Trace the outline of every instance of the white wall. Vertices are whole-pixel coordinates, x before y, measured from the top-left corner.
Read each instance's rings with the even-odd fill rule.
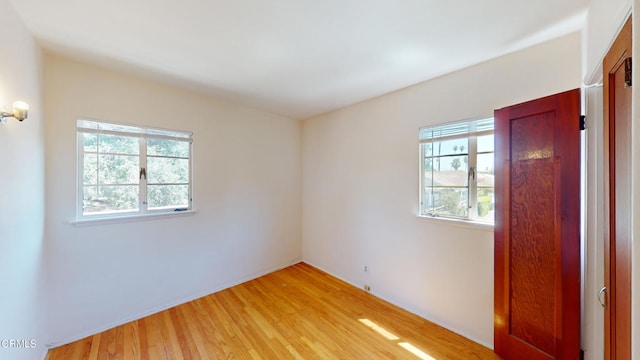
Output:
[[[632,0],[591,0],[584,34],[585,36],[583,59],[583,76],[588,84],[596,82],[601,78],[602,66],[602,60],[607,52],[620,29],[630,14]]]
[[[10,118],[6,124],[0,124],[0,318],[0,359],[41,359],[46,351],[46,335],[44,281],[43,277],[44,201],[44,127],[41,97],[42,86],[40,66],[41,59],[40,52],[33,39],[7,0],[0,0],[0,41],[4,52],[0,59],[0,104],[10,109],[13,102],[19,99],[28,102],[31,107],[30,117],[22,123]],[[5,340],[26,340],[30,347],[33,338],[36,348],[7,348]]]
[[[295,263],[301,259],[301,125],[298,121],[238,106],[166,85],[47,54],[45,60],[46,117],[46,186],[47,212],[46,227],[49,246],[49,308],[51,343],[57,345],[71,341]],[[78,227],[71,224],[76,214],[76,117],[86,117],[108,121],[155,126],[194,132],[194,215],[127,223]]]
[[[493,229],[468,228],[416,217],[418,205],[418,128],[427,125],[493,114],[494,109],[579,87],[581,83],[581,34],[575,33],[556,40],[484,63],[449,75],[338,111],[306,120],[303,127],[303,256],[305,261],[357,286],[370,285],[373,293],[413,312],[493,348]],[[363,269],[365,263],[370,268],[367,274]]]

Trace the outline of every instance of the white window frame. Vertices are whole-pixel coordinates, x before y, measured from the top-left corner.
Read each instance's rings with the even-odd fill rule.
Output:
[[[494,226],[494,221],[489,222],[478,218],[477,179],[477,159],[478,155],[477,144],[477,138],[486,135],[494,134],[494,124],[493,117],[488,117],[458,121],[454,122],[423,127],[419,129],[419,200],[418,217],[442,219],[465,222],[471,222]],[[457,216],[445,214],[441,214],[425,211],[424,197],[426,184],[425,183],[425,144],[463,138],[468,138],[468,171],[467,177],[468,205],[468,216]],[[441,155],[435,156],[431,156],[432,159],[443,157]],[[483,154],[495,152],[495,145],[492,152],[482,152]]]
[[[77,209],[76,223],[81,223],[87,221],[93,221],[127,219],[143,218],[158,215],[165,215],[170,216],[193,212],[193,133],[184,131],[115,123],[83,118],[78,118],[77,123]],[[84,162],[85,154],[83,133],[107,134],[128,137],[137,139],[139,144],[139,164],[141,169],[139,185],[139,201],[137,210],[113,212],[107,213],[84,214]],[[188,203],[186,207],[173,207],[149,209],[147,201],[147,189],[148,185],[146,173],[148,157],[171,157],[147,154],[147,141],[152,139],[169,140],[187,142],[189,146],[188,161],[189,166],[188,175]]]

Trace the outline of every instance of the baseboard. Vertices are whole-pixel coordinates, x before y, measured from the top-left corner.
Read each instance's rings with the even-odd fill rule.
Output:
[[[194,294],[180,298],[139,314],[134,315],[100,326],[94,328],[85,332],[82,332],[62,340],[49,342],[46,346],[49,349],[65,345],[105,331],[132,321],[138,320],[145,317],[197,299],[232,287],[255,279],[260,277],[283,269],[303,261],[299,259],[296,259],[288,264],[281,265],[245,276],[236,281],[221,285],[213,289],[206,290],[201,293]]]
[[[467,334],[464,332],[435,320],[431,319],[418,311],[412,308],[402,304],[396,302],[378,294],[375,291],[369,292],[374,296],[400,308],[418,316],[426,320],[444,328],[477,343],[490,349],[494,351],[494,346]],[[361,285],[352,283],[352,282],[334,274],[321,267],[314,264],[306,260],[301,261],[305,263],[316,268],[357,288],[361,289]]]

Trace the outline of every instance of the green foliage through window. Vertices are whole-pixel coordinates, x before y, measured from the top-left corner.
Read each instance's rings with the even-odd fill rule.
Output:
[[[185,210],[191,208],[191,157],[192,135],[184,132],[114,124],[85,120],[78,120],[79,178],[82,182],[79,186],[79,217],[125,215],[151,212]]]

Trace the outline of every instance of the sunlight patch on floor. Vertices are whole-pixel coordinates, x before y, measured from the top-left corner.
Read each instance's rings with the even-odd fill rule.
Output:
[[[397,344],[399,345],[419,358],[423,360],[436,360],[436,359],[429,355],[425,353],[411,344],[406,342],[401,342]]]
[[[382,327],[373,322],[368,319],[359,319],[359,321],[368,327],[375,331],[389,340],[399,340],[399,337],[396,336]]]
[[[373,330],[381,335],[387,339],[393,341],[397,341],[401,339],[390,332],[372,321],[368,319],[359,319],[360,322]],[[398,342],[397,344],[417,357],[422,360],[436,360],[435,358],[427,354],[410,343],[406,342]]]

